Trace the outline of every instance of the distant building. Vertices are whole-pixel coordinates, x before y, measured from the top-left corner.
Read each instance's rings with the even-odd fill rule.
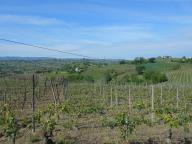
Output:
[[[163,59],[172,59],[172,57],[170,56],[162,56]]]
[[[75,72],[79,73],[79,72],[83,71],[78,67],[76,67],[75,70]]]

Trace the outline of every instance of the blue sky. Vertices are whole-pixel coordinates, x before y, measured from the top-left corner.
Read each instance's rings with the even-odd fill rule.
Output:
[[[92,57],[105,58],[120,58],[129,59],[139,56],[150,57],[162,55],[170,55],[175,57],[192,56],[192,0],[45,0],[0,0],[0,37],[3,38],[19,41],[60,50],[82,54]],[[66,54],[62,54],[19,45],[15,45],[0,41],[0,56],[20,56],[53,57],[64,58],[75,57]]]

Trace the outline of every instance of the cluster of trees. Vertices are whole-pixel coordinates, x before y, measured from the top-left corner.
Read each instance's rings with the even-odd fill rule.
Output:
[[[156,58],[152,57],[153,58],[147,58],[149,59],[142,57],[136,57],[133,61],[132,63],[135,64],[140,64],[151,63],[155,63],[156,62]]]
[[[123,60],[119,61],[119,64],[140,64],[151,63],[155,63],[156,62],[156,58],[153,57],[151,58],[137,57],[132,61],[127,60]]]
[[[148,82],[157,83],[166,82],[168,80],[167,76],[163,73],[162,73],[155,71],[147,71],[146,73],[145,71],[144,77]]]
[[[60,71],[75,72],[76,67],[77,68],[82,71],[87,69],[89,66],[93,65],[97,65],[99,66],[104,64],[103,62],[97,61],[85,60],[71,59],[52,59],[34,60],[29,58],[29,60],[25,59],[27,60],[0,60],[0,73],[1,75],[12,74],[34,73],[39,73],[37,74],[44,73],[49,73],[55,71]]]
[[[0,61],[0,74],[4,76],[10,74],[16,74],[33,73],[46,73],[50,72],[55,71],[60,68],[63,64],[65,62],[54,60],[55,59],[51,60],[21,60],[23,61],[19,60],[14,61],[10,60],[4,61]]]
[[[136,68],[136,72],[137,70],[138,75],[142,75],[143,77],[143,81],[149,82],[152,83],[159,83],[167,81],[168,79],[166,75],[165,73],[164,75],[164,73],[152,70],[146,70],[145,66],[141,65],[138,65]]]
[[[131,73],[133,74],[127,73],[127,74],[125,73],[121,75],[122,74],[118,74],[115,70],[108,70],[108,71],[104,73],[103,78],[103,82],[106,83],[114,82],[119,83],[147,83],[153,83],[153,84],[157,83],[166,82],[168,79],[166,75],[164,73],[152,70],[146,70],[145,66],[141,65],[138,65],[136,68],[137,73]]]

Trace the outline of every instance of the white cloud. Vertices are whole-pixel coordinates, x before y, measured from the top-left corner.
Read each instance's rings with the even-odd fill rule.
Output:
[[[1,14],[0,17],[0,22],[3,23],[13,23],[24,24],[39,25],[46,25],[59,24],[63,22],[55,18],[50,18],[37,16],[21,15],[13,15],[5,14]]]
[[[148,26],[144,25],[138,25],[134,24],[136,25],[109,25],[101,26],[83,27],[77,27],[69,31],[69,37],[72,33],[74,37],[74,35],[76,35],[80,37],[86,37],[86,39],[90,38],[89,41],[89,43],[95,43],[92,41],[96,41],[97,45],[99,41],[100,44],[106,43],[104,44],[108,43],[122,41],[129,41],[145,39],[149,39],[154,37],[154,33],[152,31]],[[61,29],[60,31],[62,31]],[[67,33],[66,31],[65,33]]]

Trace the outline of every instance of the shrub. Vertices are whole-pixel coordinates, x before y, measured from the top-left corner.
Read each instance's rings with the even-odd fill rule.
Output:
[[[136,83],[140,83],[144,82],[144,80],[142,76],[140,75],[135,74],[129,75],[127,74],[123,76],[118,79],[117,80],[118,83],[130,83],[131,82]]]
[[[125,75],[119,79],[118,80],[119,83],[126,83],[131,82],[131,76],[127,74]]]
[[[118,124],[116,120],[114,119],[110,119],[104,118],[102,121],[102,126],[104,127],[108,127],[112,129],[116,127]]]
[[[163,73],[162,73],[155,71],[147,71],[149,72],[145,72],[144,76],[147,81],[150,82],[155,83],[159,83],[164,82],[168,80],[166,75]]]
[[[106,72],[103,77],[103,82],[106,83],[110,83],[108,82],[112,81],[112,77],[109,72]]]
[[[145,70],[145,66],[141,65],[137,66],[136,65],[136,70],[138,74],[143,74]]]
[[[72,74],[68,75],[67,79],[70,81],[81,81],[85,78],[81,75],[79,74]]]
[[[94,78],[92,76],[86,75],[85,74],[84,79],[85,81],[93,83],[94,82]]]
[[[41,141],[41,138],[39,136],[35,135],[30,135],[30,140],[29,138],[30,143],[35,143]]]
[[[136,126],[136,122],[124,113],[123,113],[119,115],[115,118],[117,122],[118,126],[120,126],[121,132],[121,134],[124,139],[127,138],[128,135],[132,134],[135,129]]]

